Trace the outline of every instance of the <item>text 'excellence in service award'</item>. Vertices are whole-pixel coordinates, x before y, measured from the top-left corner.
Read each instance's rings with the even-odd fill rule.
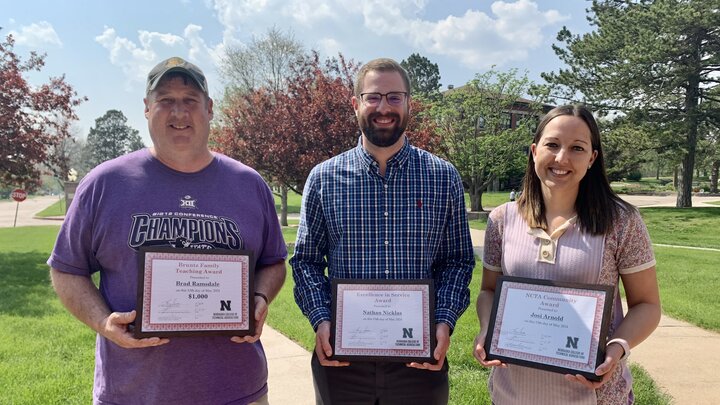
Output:
[[[251,251],[215,249],[211,250],[185,249],[162,247],[141,247],[139,260],[140,270],[138,284],[137,313],[133,335],[139,338],[155,336],[165,337],[172,336],[222,335],[238,336],[253,335],[255,326],[253,290],[254,262]]]
[[[333,346],[333,360],[359,361],[384,361],[436,363],[433,354],[436,343],[434,312],[434,289],[431,280],[374,280],[332,279],[333,304],[332,309],[331,342]]]
[[[608,331],[613,293],[613,286],[566,283],[515,277],[499,276],[485,344],[487,360],[498,359],[506,363],[512,363],[565,374],[580,374],[589,380],[598,381],[602,377],[595,375],[595,370],[605,359],[605,343]]]

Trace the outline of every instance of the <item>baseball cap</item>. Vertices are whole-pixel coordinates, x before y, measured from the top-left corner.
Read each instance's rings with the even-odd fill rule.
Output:
[[[161,62],[152,69],[148,75],[146,91],[146,95],[155,89],[160,81],[167,73],[178,72],[185,74],[193,79],[206,96],[209,96],[208,91],[206,78],[200,68],[193,64],[179,57],[171,57]]]

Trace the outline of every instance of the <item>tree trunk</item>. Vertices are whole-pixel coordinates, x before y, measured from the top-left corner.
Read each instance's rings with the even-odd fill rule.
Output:
[[[718,193],[718,177],[720,170],[720,160],[716,160],[712,162],[712,165],[710,177],[710,192],[713,193]]]
[[[284,185],[280,185],[280,190],[281,210],[280,217],[280,222],[281,226],[288,226],[288,221],[287,217],[288,211],[288,187]]]
[[[468,191],[470,198],[470,206],[472,212],[478,212],[483,211],[482,204],[482,189],[477,185],[475,181],[470,182]]]
[[[686,91],[684,103],[685,119],[685,128],[687,132],[686,145],[686,152],[682,162],[679,179],[676,207],[681,208],[687,208],[692,207],[692,185],[696,152],[699,121],[698,116],[698,109],[700,89],[701,62],[702,56],[701,52],[703,32],[695,32],[689,36],[695,49],[688,63],[691,71],[688,77],[688,84]]]

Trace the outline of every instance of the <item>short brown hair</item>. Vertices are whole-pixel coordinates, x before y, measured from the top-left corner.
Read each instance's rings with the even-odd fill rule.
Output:
[[[378,58],[368,62],[361,67],[357,75],[354,92],[356,97],[359,97],[363,90],[362,86],[363,86],[364,79],[368,72],[372,71],[389,72],[398,72],[401,76],[404,82],[409,97],[410,95],[410,80],[407,71],[398,63],[392,59],[388,58]]]

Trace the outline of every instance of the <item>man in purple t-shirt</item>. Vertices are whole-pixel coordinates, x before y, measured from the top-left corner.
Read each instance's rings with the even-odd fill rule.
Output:
[[[153,146],[101,164],[88,174],[79,185],[49,261],[53,285],[61,301],[73,315],[97,332],[95,372],[93,395],[95,404],[267,404],[267,366],[264,351],[259,340],[269,303],[277,294],[284,282],[286,249],[281,234],[271,192],[257,172],[239,162],[209,150],[208,143],[212,106],[205,77],[198,67],[179,58],[170,58],[157,65],[148,76],[145,104],[145,111]],[[134,323],[138,276],[138,253],[141,246],[168,246],[204,249],[252,250],[255,262],[254,295],[256,335],[242,337],[211,336],[135,339],[127,326]],[[89,276],[97,271],[100,275],[100,284],[97,288]]]

